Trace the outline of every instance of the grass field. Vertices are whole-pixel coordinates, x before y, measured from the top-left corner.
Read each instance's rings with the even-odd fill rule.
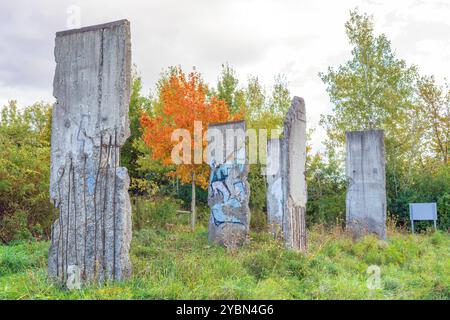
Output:
[[[326,230],[318,226],[309,232],[309,255],[303,255],[284,249],[280,243],[271,239],[269,233],[252,233],[251,242],[240,250],[231,250],[209,244],[207,240],[207,230],[202,226],[193,234],[186,225],[172,226],[168,229],[144,229],[134,233],[131,254],[133,266],[133,277],[127,281],[103,286],[89,286],[77,291],[69,291],[47,279],[46,274],[46,258],[49,242],[22,242],[7,246],[0,246],[0,299],[450,299],[450,236],[441,232],[413,236],[405,233],[391,231],[386,242],[379,241],[371,235],[354,242],[338,229]],[[380,266],[381,288],[368,289],[367,283],[369,276],[366,269],[371,265]]]

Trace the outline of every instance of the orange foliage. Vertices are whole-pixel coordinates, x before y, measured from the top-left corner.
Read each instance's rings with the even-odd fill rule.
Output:
[[[174,129],[185,129],[189,131],[191,136],[191,160],[193,163],[194,121],[202,121],[202,138],[204,136],[208,123],[229,121],[231,118],[228,107],[225,102],[214,97],[208,99],[206,95],[207,91],[207,87],[203,82],[198,72],[190,72],[187,77],[181,68],[177,68],[163,84],[160,89],[159,97],[161,104],[161,108],[156,116],[152,118],[147,113],[142,115],[140,120],[143,130],[143,139],[152,151],[152,158],[161,161],[163,165],[168,166],[172,165],[171,152],[178,141],[172,141],[171,136]],[[171,174],[179,177],[183,183],[189,183],[192,179],[192,173],[195,172],[195,180],[196,184],[204,188],[208,186],[209,169],[208,164],[182,164],[176,165],[176,169]],[[206,140],[203,140],[203,151],[206,147]]]

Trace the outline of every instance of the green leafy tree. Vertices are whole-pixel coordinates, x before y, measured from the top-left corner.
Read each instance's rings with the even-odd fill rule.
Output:
[[[346,33],[350,43],[353,47],[351,59],[336,69],[330,67],[327,72],[318,74],[327,87],[327,91],[334,106],[333,113],[321,118],[321,123],[325,128],[330,139],[337,146],[343,146],[345,139],[345,131],[373,129],[384,129],[388,154],[397,157],[406,156],[411,147],[414,124],[414,102],[415,84],[417,76],[416,67],[407,65],[405,61],[396,57],[390,42],[384,34],[378,35],[374,34],[372,17],[354,10],[350,14],[350,19],[345,25]]]
[[[450,88],[448,83],[444,86],[439,86],[432,75],[431,77],[421,77],[418,83],[418,112],[422,121],[419,133],[422,133],[422,143],[426,152],[424,154],[429,159],[422,159],[426,166],[434,163],[438,165],[448,165],[450,161]]]
[[[139,120],[142,112],[149,110],[151,105],[151,98],[143,96],[141,93],[142,89],[142,80],[135,70],[133,74],[132,80],[130,100],[129,110],[130,136],[122,147],[121,150],[121,165],[127,167],[130,177],[136,179],[141,178],[140,173],[139,175],[137,161],[140,156],[142,156],[142,148],[138,145],[141,141],[142,132]]]
[[[242,105],[239,104],[240,91],[238,89],[238,80],[235,72],[233,68],[227,63],[227,64],[222,65],[222,69],[221,74],[219,80],[217,84],[217,97],[220,99],[225,101],[229,108],[231,113],[235,114],[239,112]]]
[[[340,161],[333,152],[333,148],[323,154],[319,152],[311,155],[311,148],[308,146],[306,176],[308,192],[307,219],[307,224],[318,223],[322,223],[328,225],[332,225],[345,219],[345,198],[346,184],[342,166]]]
[[[332,151],[340,160],[345,140],[345,132],[353,130],[380,129],[385,130],[386,160],[386,172],[388,212],[397,215],[402,223],[407,223],[408,203],[428,201],[446,203],[446,194],[450,193],[446,179],[448,173],[449,145],[449,99],[448,88],[437,85],[433,77],[419,77],[416,66],[408,66],[405,61],[396,57],[390,42],[384,34],[378,35],[374,33],[372,17],[354,10],[350,14],[350,18],[345,27],[349,42],[353,46],[351,59],[336,68],[330,68],[319,75],[327,87],[327,91],[334,106],[332,114],[321,117],[321,124],[326,130],[329,138],[326,143],[328,151]],[[316,182],[315,189],[319,190]]]
[[[273,125],[279,125],[281,126],[285,116],[291,104],[292,96],[291,98],[290,92],[288,88],[288,83],[287,79],[285,75],[280,74],[275,77],[275,80],[271,96],[268,104],[269,106],[269,112],[275,116],[279,122]]]
[[[387,172],[392,178],[388,187],[393,198],[409,178],[407,174],[417,159],[417,155],[414,150],[417,142],[415,131],[419,124],[417,113],[414,102],[416,89],[417,71],[415,66],[408,66],[405,61],[396,57],[389,41],[384,34],[378,35],[374,33],[372,17],[354,10],[350,12],[350,18],[345,25],[346,33],[350,43],[353,47],[351,59],[336,69],[330,67],[327,72],[318,74],[327,87],[327,91],[334,106],[333,113],[322,117],[320,123],[326,130],[329,138],[328,144],[330,148],[337,148],[337,151],[343,151],[346,131],[373,129],[383,129],[385,133],[386,156],[388,165]]]
[[[285,115],[290,105],[291,101],[290,93],[288,89],[288,83],[285,76],[281,75],[276,76],[271,92],[268,94],[257,76],[250,76],[246,84],[240,87],[236,73],[230,65],[228,64],[222,66],[222,72],[217,85],[217,96],[225,101],[230,106],[230,110],[234,113],[241,113],[246,121],[247,128],[260,129],[266,129],[269,137],[272,129],[282,128]],[[253,210],[252,215],[252,227],[260,229],[265,222],[263,211],[266,205],[266,181],[265,176],[260,173],[263,171],[263,164],[251,164],[248,179],[252,193],[250,200],[250,206]],[[260,159],[265,157],[265,154],[257,154]],[[265,141],[258,141],[258,143],[265,143]]]
[[[43,103],[37,103],[24,109],[23,111],[19,111],[15,101],[10,101],[8,105],[4,106],[1,113],[0,126],[0,238],[2,242],[31,238],[49,238],[50,228],[54,213],[49,198],[50,139],[51,121],[51,106]]]

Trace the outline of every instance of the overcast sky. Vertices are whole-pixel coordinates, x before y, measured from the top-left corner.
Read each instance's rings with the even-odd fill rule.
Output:
[[[41,1],[16,0],[12,1],[0,0],[0,105],[4,105],[9,99],[16,99],[21,107],[40,100],[53,102],[52,84],[55,65],[53,52],[55,31],[66,30],[71,21],[73,5],[80,9],[81,27],[127,18],[131,23],[133,61],[144,80],[144,94],[153,88],[162,70],[172,65],[180,65],[188,71],[194,66],[202,73],[206,81],[215,84],[222,64],[228,62],[235,68],[243,85],[250,74],[258,76],[268,91],[272,85],[274,76],[280,73],[286,74],[291,94],[305,98],[309,128],[316,127],[320,114],[329,113],[332,107],[318,74],[329,66],[337,66],[350,58],[350,49],[345,35],[344,24],[349,18],[349,11],[355,7],[374,16],[376,33],[385,33],[399,56],[409,63],[418,65],[422,74],[434,74],[440,82],[450,74],[450,0],[394,0],[291,1],[287,0],[267,1],[202,0],[178,1],[169,0],[125,1],[114,0],[86,1],[45,0]],[[319,142],[323,137],[323,131],[318,129],[313,139]]]

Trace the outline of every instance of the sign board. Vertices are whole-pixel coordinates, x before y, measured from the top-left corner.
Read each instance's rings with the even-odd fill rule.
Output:
[[[437,220],[437,210],[436,203],[411,203],[410,206],[410,219],[413,220]]]
[[[437,210],[437,206],[436,203],[412,203],[410,204],[409,205],[410,213],[410,217],[412,229],[413,234],[414,232],[414,220],[419,221],[430,220],[434,221],[434,227],[436,231]]]

